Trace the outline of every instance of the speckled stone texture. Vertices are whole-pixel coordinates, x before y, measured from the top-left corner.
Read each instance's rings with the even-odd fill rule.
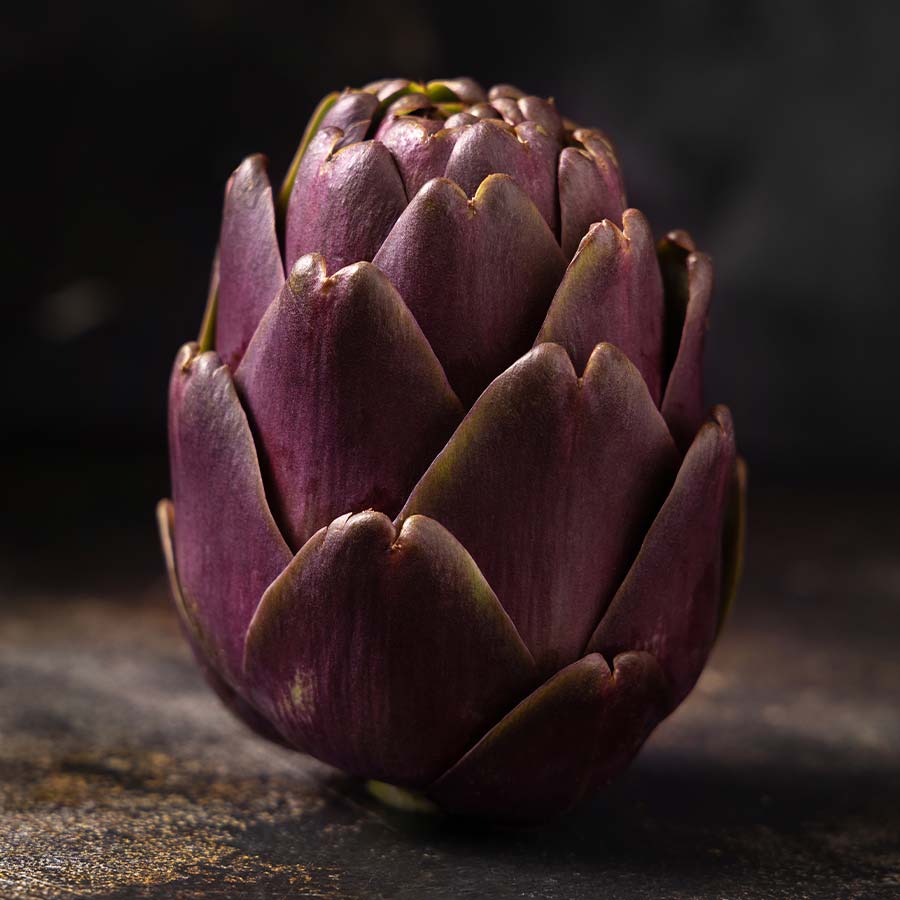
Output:
[[[89,569],[56,592],[37,588],[8,555],[2,561],[0,595],[0,896],[6,900],[80,898],[477,898],[742,898],[886,898],[900,896],[900,654],[900,561],[897,554],[897,492],[779,493],[756,490],[751,507],[747,576],[734,613],[692,697],[658,730],[624,778],[585,807],[546,828],[526,831],[476,828],[453,820],[405,815],[382,808],[355,783],[304,757],[273,747],[240,727],[205,687],[178,632],[163,582],[148,580],[147,533],[135,536],[139,566],[93,590]]]

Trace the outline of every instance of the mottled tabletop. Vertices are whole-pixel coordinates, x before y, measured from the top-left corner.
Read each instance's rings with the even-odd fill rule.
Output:
[[[311,760],[268,745],[233,721],[205,686],[177,630],[148,526],[132,566],[112,566],[114,577],[78,579],[79,561],[48,556],[43,567],[57,578],[26,578],[7,550],[0,603],[0,896],[5,900],[76,898],[607,898],[900,898],[900,560],[899,493],[846,490],[826,494],[783,490],[752,494],[747,577],[732,617],[695,692],[654,734],[634,765],[619,782],[575,812],[541,830],[505,830],[388,810],[369,797],[361,785]],[[95,567],[103,550],[121,563],[122,550],[112,540],[80,564]]]

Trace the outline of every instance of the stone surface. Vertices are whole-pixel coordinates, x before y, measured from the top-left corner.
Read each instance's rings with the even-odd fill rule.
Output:
[[[509,831],[395,812],[379,806],[359,786],[320,764],[263,743],[232,720],[205,686],[178,632],[159,567],[148,556],[149,527],[136,536],[131,571],[119,552],[113,572],[94,578],[104,545],[99,539],[80,563],[43,560],[56,579],[32,577],[34,558],[19,565],[5,549],[0,565],[0,893],[4,900],[83,898],[482,898],[754,898],[886,898],[900,895],[900,565],[896,519],[897,493],[849,491],[807,495],[752,492],[748,574],[734,613],[694,694],[657,731],[624,779],[567,818],[539,830]]]

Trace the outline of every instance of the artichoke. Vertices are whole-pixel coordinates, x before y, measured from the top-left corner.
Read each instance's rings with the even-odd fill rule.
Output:
[[[626,205],[618,160],[605,134],[562,118],[552,101],[462,78],[424,83],[392,79],[326,96],[312,117],[279,195],[274,195],[262,155],[248,157],[229,179],[209,301],[199,340],[180,348],[169,384],[169,434],[173,501],[162,500],[157,513],[176,606],[195,655],[218,694],[236,715],[262,735],[380,785],[382,794],[422,797],[449,812],[529,823],[560,813],[626,767],[653,728],[690,692],[710,651],[740,571],[743,473],[727,408],[702,406],[702,355],[712,280],[712,265],[684,232],[671,232],[656,246],[645,216]]]

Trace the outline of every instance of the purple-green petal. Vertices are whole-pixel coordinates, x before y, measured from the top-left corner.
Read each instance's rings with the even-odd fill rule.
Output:
[[[212,664],[232,686],[238,683],[246,628],[265,589],[290,561],[291,554],[270,512],[247,419],[234,390],[230,372],[215,352],[199,353],[194,343],[180,349],[171,375],[169,401],[169,437],[175,525],[174,555],[186,611],[195,635]]]
[[[615,657],[613,672],[600,654],[589,654],[561,670],[515,707],[425,793],[444,809],[466,816],[482,816],[515,824],[537,823],[561,814],[585,797],[593,788],[612,779],[627,765],[669,707],[665,682],[653,657],[645,653],[627,653]]]
[[[233,173],[226,188],[218,254],[218,281],[215,322],[215,347],[223,361],[233,369],[238,364],[258,323],[284,282],[284,272],[276,231],[273,197],[264,156],[256,155],[247,158]]]
[[[585,150],[594,162],[605,184],[605,193],[611,197],[620,197],[624,209],[627,205],[624,184],[616,152],[610,139],[602,132],[595,129],[575,128],[572,135],[573,140]]]
[[[484,102],[467,108],[467,113],[476,119],[502,119],[501,114],[491,104]]]
[[[525,121],[525,117],[518,103],[515,99],[508,97],[496,97],[491,100],[491,104],[500,114],[505,122],[512,126],[518,125]]]
[[[467,111],[463,112],[458,112],[451,115],[444,121],[443,127],[449,131],[455,131],[457,136],[462,133],[459,129],[463,126],[469,125],[473,125],[480,121],[480,118]]]
[[[495,375],[504,370],[529,347],[566,264],[552,233],[524,191],[508,175],[492,174],[478,187],[471,201],[456,184],[445,179],[433,179],[416,195],[383,244],[373,262],[387,274],[422,327],[459,398],[470,404]]]
[[[552,100],[547,100],[534,96],[526,96],[519,99],[517,103],[524,120],[532,122],[539,126],[551,137],[559,143],[564,139],[564,128],[562,120]]]
[[[671,685],[676,704],[690,691],[705,663],[716,633],[722,586],[722,538],[723,520],[735,459],[734,431],[727,408],[715,407],[712,419],[702,426],[689,449],[671,491],[653,523],[630,570],[588,644],[588,650],[610,656],[628,650],[647,650],[657,658]]]
[[[459,128],[446,128],[444,123],[439,121],[412,117],[400,117],[389,120],[383,129],[379,129],[378,138],[390,151],[400,172],[408,196],[411,200],[429,180],[443,176],[454,145],[461,132]]]
[[[663,342],[663,295],[661,278],[651,231],[645,217],[636,210],[627,210],[623,215],[624,230],[607,220],[592,226],[580,245],[554,297],[535,343],[556,342],[566,347],[577,369],[583,367],[596,343],[609,342],[619,347],[637,367],[646,382],[654,401],[659,405],[662,394]]]
[[[519,630],[543,674],[576,660],[630,565],[674,478],[680,457],[639,373],[620,351],[610,345],[598,346],[580,380],[564,350],[555,344],[542,344],[503,373],[487,388],[411,494],[398,519],[423,513],[445,525],[469,551]]]
[[[706,415],[703,397],[703,355],[705,335],[707,330],[713,281],[713,268],[711,260],[706,254],[690,252],[684,261],[687,286],[687,301],[684,309],[678,350],[668,377],[661,408],[674,438],[681,448],[686,451]],[[671,310],[674,315],[673,304],[667,302],[667,313]]]
[[[460,420],[464,412],[420,328],[387,278],[371,263],[358,263],[327,276],[323,257],[314,254],[300,259],[258,330],[234,378],[253,427],[276,514],[294,548],[300,547],[312,533],[342,513],[374,507],[394,516],[411,488]]]
[[[525,96],[525,92],[515,86],[508,84],[499,84],[491,87],[488,92],[488,100],[493,103],[497,98],[508,98],[516,100]]]
[[[363,140],[368,130],[369,126],[379,107],[378,97],[367,91],[360,91],[349,89],[344,91],[328,109],[321,121],[318,129],[335,128],[343,132],[342,145],[355,140]]]
[[[567,258],[573,257],[582,239],[587,233],[591,225],[609,219],[620,227],[625,206],[624,195],[612,184],[603,178],[601,172],[587,151],[574,147],[566,147],[559,156],[558,185],[561,225],[561,246]]]
[[[533,123],[524,123],[514,129],[496,120],[488,119],[463,128],[455,143],[444,173],[445,177],[457,183],[469,196],[473,195],[483,180],[495,172],[509,175],[528,195],[554,233],[558,230],[558,212],[556,194],[556,174],[559,143]]]
[[[406,786],[423,786],[434,780],[501,716],[534,687],[537,679],[532,660],[492,591],[463,547],[441,525],[423,517],[410,518],[398,532],[383,514],[371,511],[339,518],[313,536],[263,597],[246,639],[245,673],[253,701],[294,745],[347,772]]]
[[[344,135],[341,131],[326,127],[321,130],[312,141],[298,169],[287,213],[286,258],[289,270],[299,258],[308,253],[320,253],[326,258],[330,269],[335,270],[358,261],[370,261],[406,206],[406,193],[400,174],[388,149],[377,141],[354,143],[339,150]]]
[[[174,549],[174,506],[170,500],[161,500],[157,506],[157,524],[172,597],[183,633],[207,682],[226,708],[255,733],[282,746],[289,746],[268,721],[221,676],[202,647],[203,638],[195,632],[192,618],[188,613],[175,566]]]
[[[414,86],[410,80],[401,78],[387,78],[366,84],[362,89],[375,95],[380,103],[384,103],[408,91]]]
[[[483,89],[475,80],[467,77],[460,77],[456,78],[430,80],[426,87],[428,93],[437,101],[444,101],[448,99],[456,99],[469,106],[485,102],[487,98]]]
[[[412,92],[414,93],[407,93],[399,97],[388,106],[385,112],[385,119],[391,119],[407,115],[424,110],[429,110],[432,106],[432,100],[424,93]]]

